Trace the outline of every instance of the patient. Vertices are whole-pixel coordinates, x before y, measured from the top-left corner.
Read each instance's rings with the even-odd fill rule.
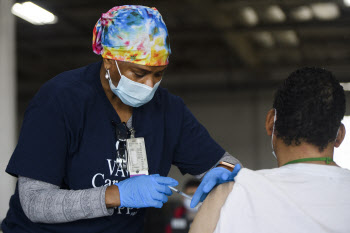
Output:
[[[322,233],[329,232],[350,233],[350,171],[339,167],[333,161],[334,148],[339,147],[345,137],[345,129],[341,121],[345,112],[345,95],[342,87],[330,72],[320,68],[302,68],[292,73],[278,89],[274,99],[273,108],[267,113],[266,122],[267,135],[271,137],[272,152],[277,158],[279,168],[254,171],[243,168],[233,182],[220,185],[213,190],[204,202],[191,227],[190,233],[204,233],[209,232],[224,233],[228,232],[271,233],[275,232],[284,233]]]

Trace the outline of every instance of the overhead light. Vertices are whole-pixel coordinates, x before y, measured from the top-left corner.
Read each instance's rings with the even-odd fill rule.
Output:
[[[307,6],[302,6],[297,8],[293,10],[292,9],[291,15],[295,20],[300,21],[307,21],[312,19],[313,18],[313,14],[311,8]]]
[[[341,83],[340,82],[341,86],[343,86],[344,91],[350,91],[350,82],[346,82],[348,83]]]
[[[245,7],[245,8],[241,10],[242,17],[244,21],[247,25],[253,26],[257,24],[259,20],[258,16],[254,9],[251,7]]]
[[[340,16],[340,12],[338,6],[334,3],[313,3],[315,4],[311,4],[311,8],[315,17],[321,20],[332,20],[337,18]]]
[[[254,39],[260,44],[264,47],[266,47],[270,48],[274,46],[275,45],[275,41],[271,33],[267,31],[260,31],[262,32],[258,32],[254,33]]]
[[[276,5],[272,5],[274,6],[269,6],[266,11],[266,15],[269,20],[273,22],[282,22],[286,20],[286,18],[285,14],[282,9],[278,6]]]
[[[57,22],[57,17],[53,14],[50,12],[31,2],[25,2],[21,4],[19,3],[14,4],[11,10],[12,13],[17,16],[35,25],[53,24]]]
[[[295,31],[291,30],[283,30],[285,31],[281,31],[275,32],[275,36],[278,42],[281,42],[279,43],[289,45],[293,46],[297,46],[299,44],[299,40],[297,35]]]
[[[350,0],[344,0],[344,5],[350,7]]]

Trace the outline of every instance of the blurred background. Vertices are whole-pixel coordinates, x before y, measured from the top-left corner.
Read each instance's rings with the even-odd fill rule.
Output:
[[[162,86],[168,88],[170,92],[180,96],[200,122],[206,127],[214,139],[229,152],[240,160],[246,168],[259,169],[276,167],[276,162],[271,153],[270,138],[266,136],[264,126],[266,113],[272,106],[274,90],[293,70],[305,66],[317,66],[331,70],[343,84],[344,88],[349,89],[350,75],[350,0],[200,0],[154,1],[121,1],[65,0],[31,1],[53,14],[40,19],[30,19],[29,16],[38,16],[47,14],[31,12],[28,16],[19,15],[25,12],[24,6],[33,6],[23,1],[0,0],[0,158],[0,221],[4,218],[8,207],[8,201],[14,190],[15,180],[8,175],[4,171],[15,146],[25,110],[30,100],[45,82],[61,72],[83,66],[102,59],[92,52],[92,30],[100,15],[116,5],[133,4],[155,6],[161,13],[169,31],[172,53],[169,67],[162,81]],[[349,151],[350,139],[336,151],[336,160],[341,166],[350,168]],[[175,193],[163,210],[164,216],[171,214],[171,209],[182,200]],[[174,166],[169,175],[180,181],[180,189],[189,176],[182,176]],[[164,220],[159,217],[147,221],[152,223],[163,224]],[[350,115],[350,96],[347,91],[347,115]],[[345,117],[344,122],[350,130],[350,121]],[[151,232],[162,232],[163,227],[159,227]]]

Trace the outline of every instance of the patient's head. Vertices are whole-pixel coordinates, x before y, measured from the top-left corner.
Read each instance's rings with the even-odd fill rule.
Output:
[[[343,117],[345,113],[345,96],[343,88],[333,75],[332,73],[324,69],[316,68],[302,68],[292,73],[277,90],[273,104],[273,108],[277,110],[277,115],[275,125],[275,136],[283,140],[286,145],[292,145],[297,146],[304,142],[311,144],[319,148],[320,152],[324,150],[330,142],[334,142]]]

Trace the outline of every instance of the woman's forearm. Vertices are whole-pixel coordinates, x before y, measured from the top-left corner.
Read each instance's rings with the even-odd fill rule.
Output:
[[[106,207],[106,200],[105,194],[107,187],[102,187],[80,190],[67,190],[61,189],[57,186],[52,184],[24,177],[19,177],[18,181],[19,195],[22,208],[27,217],[33,222],[48,223],[61,223],[74,221],[82,219],[87,219],[113,215],[115,209]],[[114,207],[112,204],[107,207]]]

